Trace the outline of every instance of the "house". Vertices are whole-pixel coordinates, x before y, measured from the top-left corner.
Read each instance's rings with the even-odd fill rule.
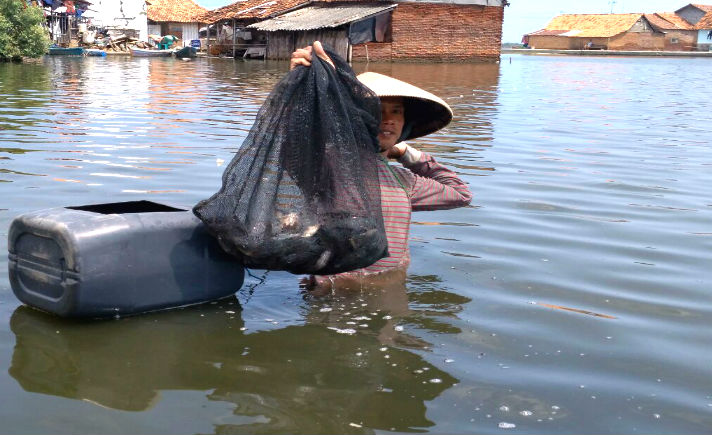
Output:
[[[205,38],[209,53],[214,55],[231,53],[233,57],[240,56],[253,52],[257,54],[264,54],[267,40],[267,35],[263,32],[245,29],[247,26],[307,4],[309,0],[247,0],[237,2],[208,12],[199,19],[208,25]]]
[[[675,13],[655,13],[651,14],[643,14],[654,29],[659,32],[664,34],[664,41],[663,50],[670,51],[691,51],[696,49],[697,33],[694,26]]]
[[[510,2],[503,0],[408,0],[395,2],[397,6],[392,13],[391,27],[389,30],[390,40],[382,42],[374,41],[353,45],[353,59],[372,60],[389,60],[482,61],[498,61],[501,53],[501,40],[504,9]]]
[[[305,45],[303,43],[320,34],[329,35],[343,53],[351,53],[352,59],[385,60],[407,59],[414,60],[498,60],[500,55],[502,24],[506,0],[411,0],[399,1],[371,0],[336,0],[315,2],[307,0],[247,0],[216,10],[216,15],[204,17],[210,24],[234,20],[232,35],[247,35],[263,44],[269,58],[284,58],[286,53]],[[338,19],[331,24],[328,19],[329,11],[338,15]],[[319,20],[309,24],[304,24],[310,17]],[[300,8],[310,8],[305,11],[297,13]],[[268,19],[270,23],[258,24]]]
[[[293,51],[297,48],[306,46],[317,40],[329,45],[334,51],[349,62],[352,58],[352,48],[355,44],[374,41],[386,42],[392,40],[391,31],[392,13],[397,4],[384,2],[366,4],[359,2],[327,3],[318,2],[258,23],[246,27],[269,33],[265,57],[272,59],[289,59]]]
[[[123,0],[119,2],[112,0],[29,0],[31,4],[35,4],[43,8],[51,40],[54,43],[66,46],[77,46],[88,28],[101,29],[105,30],[110,34],[118,34],[145,41],[147,37],[146,6],[146,0]]]
[[[524,40],[530,48],[547,49],[580,50],[594,48],[612,50],[663,50],[665,43],[665,33],[655,29],[644,15],[645,14],[566,14],[558,16],[551,20],[545,29],[525,35]]]
[[[690,23],[697,32],[696,45],[696,50],[708,51],[712,50],[712,5],[689,4],[675,11],[675,14],[681,17],[686,21]]]
[[[175,35],[179,40],[176,45],[181,46],[189,45],[191,40],[195,40],[199,39],[199,29],[201,25],[200,18],[208,12],[205,8],[197,4],[192,0],[147,0],[148,8],[147,13],[148,25],[148,33],[154,35]]]
[[[524,35],[523,41],[529,48],[575,50],[594,48],[597,49],[647,51],[687,51],[700,50],[709,51],[712,46],[712,5],[689,4],[673,12],[664,12],[645,14],[567,14],[558,16],[551,20],[546,28]]]
[[[115,33],[120,33],[130,37],[138,39],[146,42],[148,33],[147,28],[147,9],[146,0],[91,0],[91,6],[82,16],[88,18],[91,25],[97,28],[103,28]]]

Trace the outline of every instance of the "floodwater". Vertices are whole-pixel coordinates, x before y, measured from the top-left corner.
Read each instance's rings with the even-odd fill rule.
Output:
[[[413,259],[405,286],[324,299],[303,298],[294,274],[254,270],[234,298],[197,307],[107,321],[67,322],[19,305],[9,286],[5,253],[0,263],[0,432],[17,434],[366,433],[403,432],[462,433],[710,433],[712,426],[712,155],[710,132],[710,59],[545,57],[504,55],[501,64],[358,64],[355,69],[385,72],[433,91],[452,105],[456,119],[445,131],[412,143],[458,171],[476,195],[470,208],[413,214],[411,249]],[[0,251],[6,252],[8,223],[18,214],[44,208],[141,199],[191,205],[218,189],[223,169],[245,137],[260,105],[287,65],[255,61],[53,57],[36,64],[0,64]]]

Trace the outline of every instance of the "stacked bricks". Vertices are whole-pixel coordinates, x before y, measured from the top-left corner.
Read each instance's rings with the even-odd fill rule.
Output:
[[[354,46],[352,53],[353,60],[366,60],[368,54],[368,60],[417,60],[458,61],[476,60],[493,61],[500,60],[503,13],[503,7],[472,5],[416,2],[418,3],[399,3],[392,15],[392,43],[367,43]]]

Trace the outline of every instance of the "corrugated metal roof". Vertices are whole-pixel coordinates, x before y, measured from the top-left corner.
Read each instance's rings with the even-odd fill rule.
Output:
[[[333,28],[369,17],[395,8],[397,4],[324,4],[310,6],[299,9],[259,23],[253,24],[247,27],[265,31],[297,31],[312,30],[324,28]]]
[[[611,37],[627,31],[644,15],[642,14],[566,14],[555,17],[547,26],[545,30],[563,30],[566,32],[561,36],[590,37]]]
[[[179,22],[183,23],[202,22],[198,19],[208,11],[206,9],[191,0],[149,0],[147,10],[147,19],[157,22]]]

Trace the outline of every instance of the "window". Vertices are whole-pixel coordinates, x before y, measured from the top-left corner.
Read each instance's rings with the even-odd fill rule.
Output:
[[[670,42],[673,44],[678,44],[679,42],[679,38],[676,38],[674,37],[670,39]]]

